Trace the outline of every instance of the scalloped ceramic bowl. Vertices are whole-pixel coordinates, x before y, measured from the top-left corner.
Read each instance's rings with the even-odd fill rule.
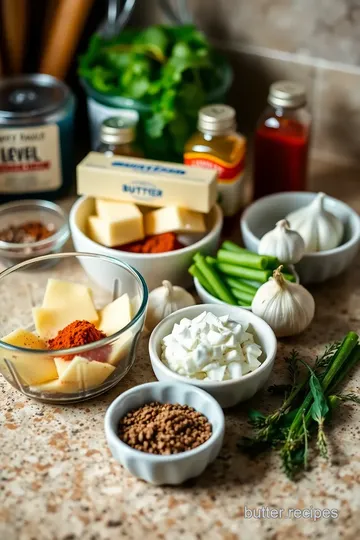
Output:
[[[321,282],[338,275],[348,268],[353,261],[358,251],[360,243],[360,219],[357,213],[345,203],[327,195],[325,201],[325,209],[337,216],[344,223],[345,229],[344,237],[340,246],[330,250],[306,254],[296,266],[302,284]],[[284,218],[291,212],[307,205],[316,197],[318,193],[308,192],[284,192],[263,197],[248,207],[243,214],[241,220],[241,231],[246,248],[257,253],[260,240],[265,233],[274,228],[277,221]]]
[[[175,485],[180,484],[189,479],[200,475],[211,462],[215,460],[221,449],[225,428],[224,415],[219,405],[209,394],[198,388],[186,384],[175,382],[153,382],[137,386],[120,395],[111,405],[105,414],[105,435],[113,457],[134,476],[155,485],[171,484]],[[177,454],[169,455],[154,455],[134,449],[119,439],[117,432],[119,420],[131,410],[154,401],[165,403],[177,403],[189,405],[206,416],[212,426],[212,435],[206,442],[194,449]]]

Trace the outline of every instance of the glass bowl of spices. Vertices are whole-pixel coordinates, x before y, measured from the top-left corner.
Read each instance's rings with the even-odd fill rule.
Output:
[[[43,200],[24,200],[7,203],[0,206],[0,260],[5,267],[38,256],[61,252],[63,247],[70,235],[67,214],[55,203]]]
[[[5,270],[0,275],[0,300],[2,307],[0,315],[0,374],[15,388],[29,397],[52,403],[71,403],[91,398],[105,392],[119,382],[131,368],[134,362],[138,343],[143,327],[148,298],[147,286],[142,276],[135,270],[115,258],[93,254],[62,253],[43,256],[20,263]]]

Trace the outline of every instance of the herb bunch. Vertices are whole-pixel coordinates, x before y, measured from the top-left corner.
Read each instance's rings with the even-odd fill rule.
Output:
[[[162,152],[168,158],[182,154],[184,144],[195,129],[198,111],[207,101],[207,95],[223,84],[225,60],[213,50],[204,34],[193,25],[171,26],[156,25],[144,29],[126,29],[108,41],[96,33],[92,36],[86,53],[80,57],[78,73],[91,88],[104,95],[117,96],[141,102],[139,107],[142,123],[140,127],[143,131],[145,148],[150,153]],[[124,101],[124,108],[128,106]]]
[[[309,461],[309,443],[312,437],[316,435],[316,447],[319,454],[324,458],[328,458],[328,445],[324,425],[331,417],[331,413],[340,403],[348,401],[360,404],[360,396],[352,393],[346,394],[337,394],[337,390],[344,379],[353,368],[360,362],[360,353],[359,336],[353,332],[349,332],[341,343],[335,343],[326,347],[322,355],[316,357],[312,368],[294,349],[285,360],[290,378],[290,383],[286,385],[274,385],[268,389],[273,394],[283,394],[283,400],[279,408],[267,416],[256,410],[249,410],[249,421],[255,431],[254,438],[242,438],[238,445],[240,449],[252,455],[273,448],[279,449],[283,467],[288,477],[293,478],[301,469],[307,470]],[[301,369],[301,365],[305,368],[305,372]]]

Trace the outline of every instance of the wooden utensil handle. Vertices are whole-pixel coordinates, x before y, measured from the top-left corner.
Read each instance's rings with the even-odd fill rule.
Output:
[[[54,19],[50,29],[49,36],[41,62],[39,72],[50,74],[60,79],[65,77],[80,37],[89,12],[94,0],[61,0],[56,11]]]

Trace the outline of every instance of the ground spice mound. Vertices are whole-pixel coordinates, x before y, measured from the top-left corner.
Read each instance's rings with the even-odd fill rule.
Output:
[[[118,247],[117,249],[130,252],[137,253],[162,253],[176,250],[184,247],[177,239],[176,235],[170,231],[169,233],[165,233],[148,237],[141,241],[136,242]]]
[[[13,243],[30,243],[35,242],[46,239],[55,233],[55,229],[54,225],[50,224],[46,226],[42,222],[36,221],[31,222],[26,222],[19,225],[11,225],[4,229],[0,230],[0,240],[3,241]]]
[[[48,341],[48,347],[53,350],[63,349],[75,347],[84,345],[95,342],[106,337],[105,333],[99,330],[90,322],[83,320],[76,320],[68,325],[63,329],[59,331],[56,337]]]
[[[157,402],[152,402],[130,412],[120,420],[118,428],[118,435],[121,440],[133,448],[145,452],[155,454],[175,454],[196,448],[208,440],[212,433],[212,428],[210,423],[204,415],[188,405],[172,404],[164,404]]]

